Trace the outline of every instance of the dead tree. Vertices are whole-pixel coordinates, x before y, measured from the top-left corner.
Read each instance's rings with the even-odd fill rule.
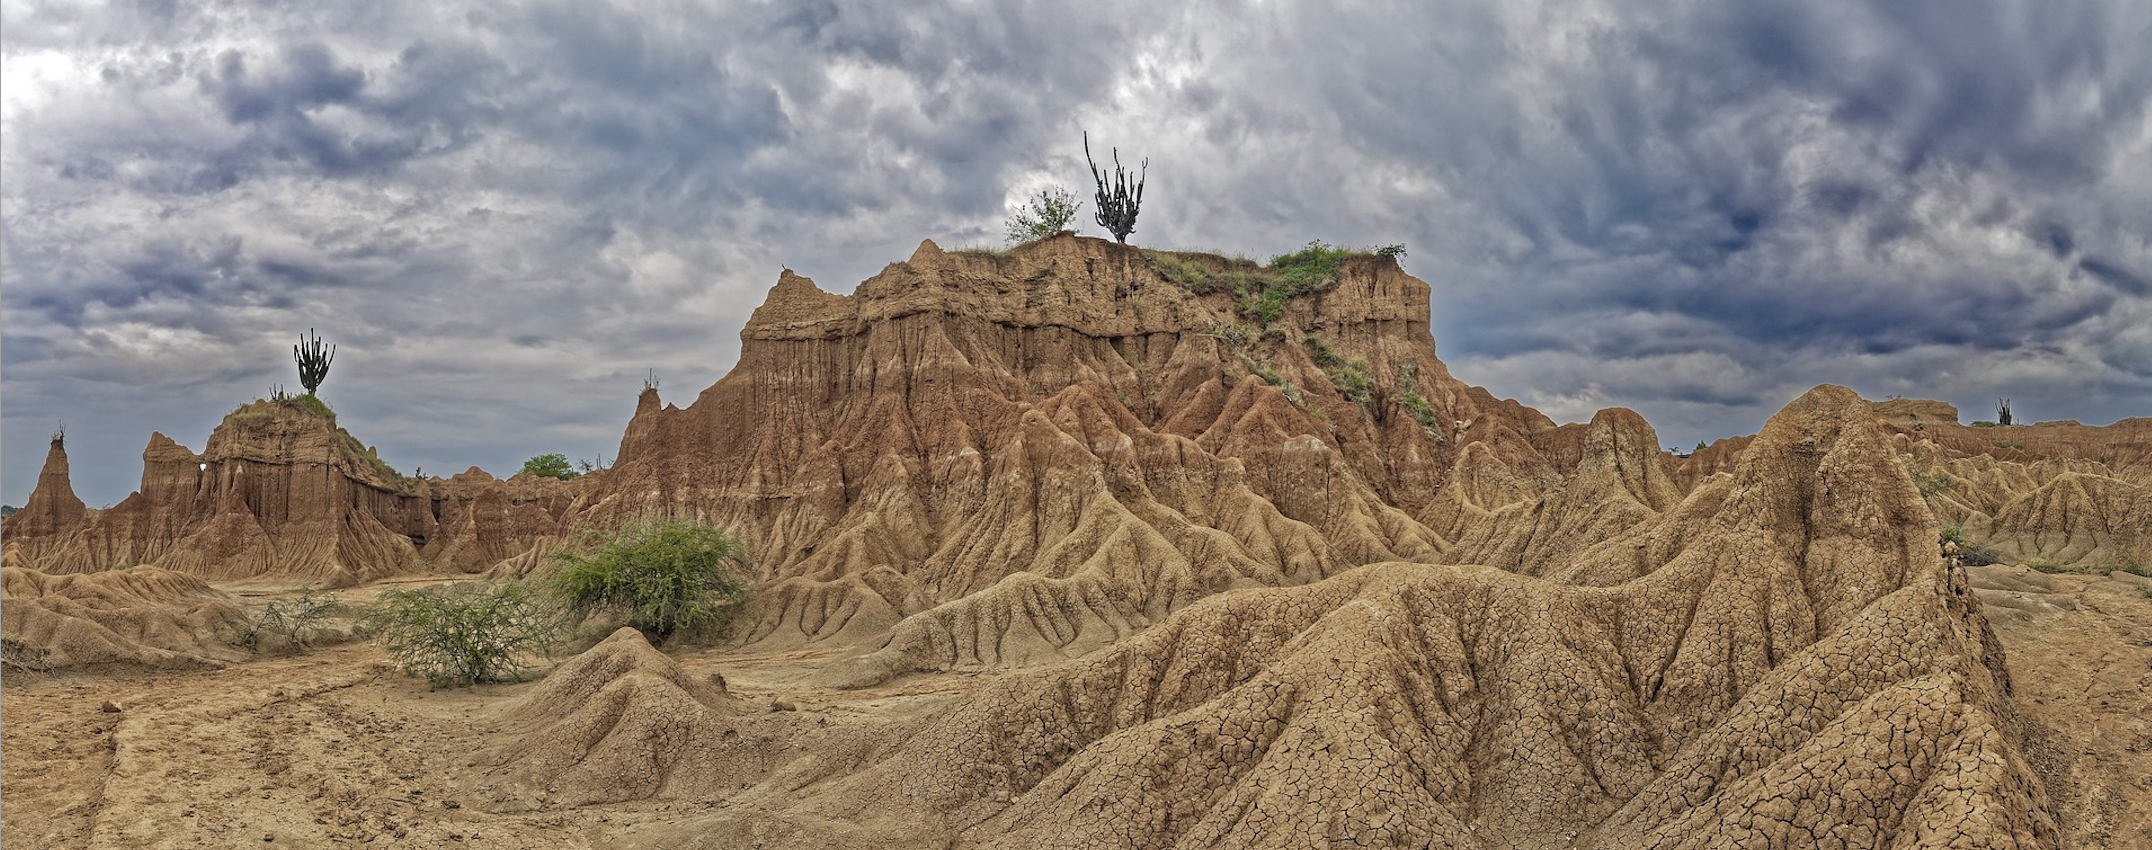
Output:
[[[314,395],[318,387],[324,380],[334,356],[335,346],[324,346],[317,334],[311,340],[302,335],[300,345],[295,345],[294,350],[302,384],[309,395]],[[310,328],[309,334],[313,334],[314,330]]]
[[[1119,162],[1117,148],[1112,149],[1116,174],[1110,190],[1102,172],[1092,159],[1088,146],[1088,132],[1084,136],[1084,148],[1097,188],[1096,193],[1095,218],[1098,224],[1113,234],[1117,241],[1125,244],[1127,235],[1132,232],[1141,202],[1144,185],[1147,175],[1147,157],[1144,161],[1132,194],[1123,168]]]

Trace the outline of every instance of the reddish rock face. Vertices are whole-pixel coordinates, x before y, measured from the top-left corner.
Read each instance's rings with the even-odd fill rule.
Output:
[[[684,409],[644,393],[608,478],[589,489],[570,522],[597,523],[648,510],[686,510],[748,532],[769,590],[751,632],[757,640],[810,641],[845,632],[877,634],[910,615],[921,640],[959,643],[978,618],[1002,618],[1001,602],[966,599],[1008,580],[1051,607],[1103,608],[1106,625],[1037,624],[1023,649],[956,650],[956,659],[994,663],[1079,652],[1220,589],[1301,583],[1375,560],[1439,558],[1454,542],[1414,516],[1434,502],[1466,444],[1486,443],[1507,463],[1547,470],[1540,488],[1575,469],[1580,450],[1550,459],[1531,440],[1555,426],[1543,416],[1455,380],[1433,353],[1427,285],[1382,256],[1346,258],[1329,284],[1289,299],[1271,322],[1254,319],[1244,293],[1169,279],[1160,269],[1197,268],[1221,281],[1242,270],[1220,257],[1153,254],[1102,240],[1063,235],[997,255],[942,252],[930,242],[844,297],[786,271],[745,328],[739,365]]]
[[[563,511],[572,497],[565,490],[533,484],[406,479],[395,472],[315,406],[298,400],[252,402],[232,412],[214,431],[204,452],[198,455],[158,432],[143,452],[144,470],[140,489],[112,509],[91,514],[67,488],[65,454],[57,442],[29,506],[39,509],[30,522],[10,518],[5,527],[7,564],[54,574],[91,572],[144,563],[212,580],[280,576],[343,586],[411,570],[437,556],[441,566],[479,571],[531,547],[537,538],[559,530],[544,505]],[[479,513],[489,521],[470,522]]]

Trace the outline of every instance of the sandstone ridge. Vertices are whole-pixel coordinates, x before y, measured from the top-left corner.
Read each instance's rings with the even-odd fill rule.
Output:
[[[214,580],[274,578],[341,587],[414,571],[478,572],[522,553],[560,531],[556,517],[570,506],[574,490],[563,482],[497,481],[477,470],[449,479],[403,477],[342,428],[323,403],[305,396],[250,402],[224,417],[199,455],[158,432],[143,451],[142,487],[117,505],[97,513],[84,509],[68,485],[65,445],[55,438],[38,486],[21,515],[5,522],[4,562],[53,574],[88,573],[141,563]]]

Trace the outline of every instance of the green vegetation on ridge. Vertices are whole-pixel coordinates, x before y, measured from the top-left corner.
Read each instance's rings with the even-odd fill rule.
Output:
[[[1360,249],[1329,245],[1317,239],[1298,251],[1274,256],[1267,265],[1241,257],[1229,258],[1211,254],[1145,250],[1143,254],[1153,269],[1168,280],[1198,295],[1229,291],[1236,299],[1236,312],[1265,328],[1281,316],[1290,298],[1327,289],[1337,284],[1337,272],[1347,259],[1359,256],[1399,257],[1405,253],[1401,244],[1369,249]]]

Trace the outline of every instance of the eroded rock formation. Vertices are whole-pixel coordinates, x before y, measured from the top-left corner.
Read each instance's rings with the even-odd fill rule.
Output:
[[[554,480],[498,482],[476,470],[449,480],[402,477],[343,429],[323,406],[303,398],[252,402],[224,417],[200,455],[156,432],[144,451],[141,488],[111,509],[90,513],[70,491],[64,446],[55,439],[39,484],[22,513],[5,521],[6,563],[55,574],[85,573],[142,563],[207,579],[290,578],[340,587],[412,571],[480,572],[559,533],[557,518],[573,501],[574,487]]]
[[[734,795],[725,810],[667,826],[667,835],[758,833],[780,846],[873,846],[896,823],[908,841],[966,847],[1305,847],[1309,846],[1590,847],[2054,847],[2057,831],[2041,786],[2018,752],[2011,678],[1963,573],[1937,558],[1933,522],[1883,430],[1851,391],[1824,386],[1775,416],[1733,472],[1587,546],[1575,562],[1619,562],[1599,572],[1637,577],[1605,587],[1558,583],[1494,568],[1391,562],[1352,569],[1311,585],[1232,589],[1191,604],[1138,634],[1080,660],[1003,674],[961,703],[924,721],[888,756],[807,789]],[[1600,493],[1615,485],[1648,506],[1652,479],[1598,461],[1577,485]],[[1618,414],[1599,423],[1615,433],[1626,425]],[[1603,431],[1586,445],[1621,442]]]
[[[56,576],[17,567],[0,568],[0,624],[11,641],[46,652],[37,664],[56,668],[103,664],[127,664],[156,668],[216,667],[248,656],[230,644],[245,619],[235,600],[194,576],[150,567]]]

